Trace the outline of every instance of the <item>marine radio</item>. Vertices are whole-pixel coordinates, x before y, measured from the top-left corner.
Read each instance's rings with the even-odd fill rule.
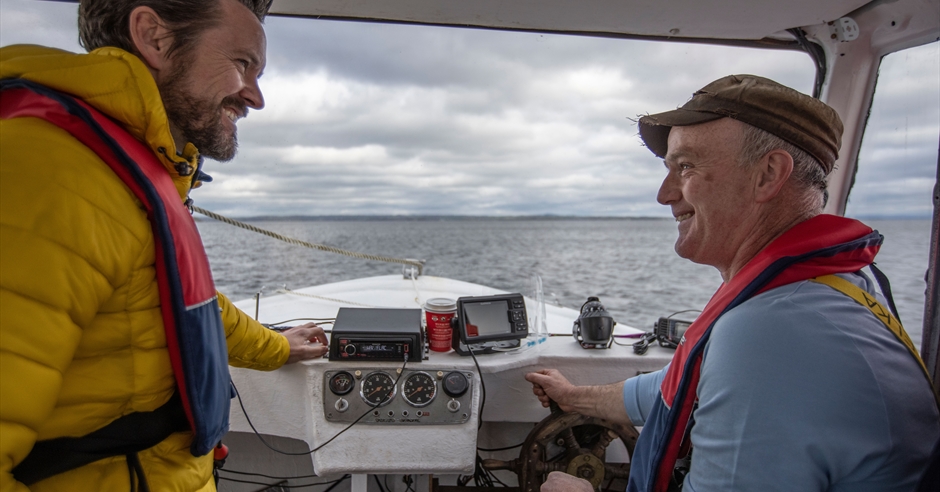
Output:
[[[657,341],[660,346],[675,349],[682,343],[686,331],[691,325],[693,321],[687,321],[675,319],[670,317],[661,317],[654,325],[653,331],[648,332],[642,336],[642,338],[633,344],[634,353],[641,355],[646,353],[650,344]]]
[[[677,348],[681,342],[688,327],[691,326],[692,322],[670,318],[661,317],[655,325],[653,331],[661,346],[672,348]]]
[[[329,360],[334,361],[404,361],[406,356],[409,362],[421,362],[424,357],[424,344],[421,332],[421,309],[353,308],[340,308],[334,323],[330,339]]]
[[[454,332],[452,338],[452,347],[459,355],[468,355],[475,354],[488,353],[520,347],[520,339],[528,337],[528,322],[524,299],[520,293],[498,295],[465,297],[458,298],[456,316],[450,321]]]

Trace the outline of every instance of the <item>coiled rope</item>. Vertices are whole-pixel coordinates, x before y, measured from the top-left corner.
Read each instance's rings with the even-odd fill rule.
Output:
[[[409,259],[404,259],[366,254],[355,252],[320,244],[312,243],[292,238],[223,216],[190,204],[191,210],[216,220],[277,239],[291,244],[352,257],[356,258],[415,266],[419,277],[423,272],[423,262],[419,260]]]

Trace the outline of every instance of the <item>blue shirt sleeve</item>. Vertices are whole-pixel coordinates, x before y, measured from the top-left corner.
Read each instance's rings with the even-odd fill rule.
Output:
[[[643,426],[656,399],[660,397],[660,387],[669,365],[660,370],[636,376],[625,381],[623,389],[623,399],[625,408],[630,419],[635,426]]]

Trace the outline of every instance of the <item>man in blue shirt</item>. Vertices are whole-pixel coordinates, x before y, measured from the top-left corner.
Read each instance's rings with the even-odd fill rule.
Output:
[[[882,237],[857,221],[823,214],[827,174],[831,171],[840,145],[842,126],[838,114],[820,101],[761,77],[742,75],[721,78],[697,92],[681,109],[640,118],[640,135],[654,154],[663,158],[667,173],[656,200],[670,207],[680,229],[675,252],[688,260],[717,267],[724,281],[694,325],[689,328],[671,364],[660,371],[606,386],[573,386],[556,370],[542,370],[525,376],[544,405],[555,400],[562,409],[643,427],[632,461],[629,491],[728,491],[732,490],[909,491],[917,485],[940,433],[940,415],[935,392],[897,320],[877,300],[876,288],[861,269],[873,261]],[[541,490],[592,490],[588,482],[552,474]],[[691,460],[685,475],[674,473],[681,463]]]

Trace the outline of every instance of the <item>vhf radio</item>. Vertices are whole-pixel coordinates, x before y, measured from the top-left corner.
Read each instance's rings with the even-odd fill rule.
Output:
[[[340,308],[333,326],[330,340],[329,361],[404,361],[406,356],[409,362],[421,362],[424,357],[424,345],[421,330],[421,309],[353,308]]]

